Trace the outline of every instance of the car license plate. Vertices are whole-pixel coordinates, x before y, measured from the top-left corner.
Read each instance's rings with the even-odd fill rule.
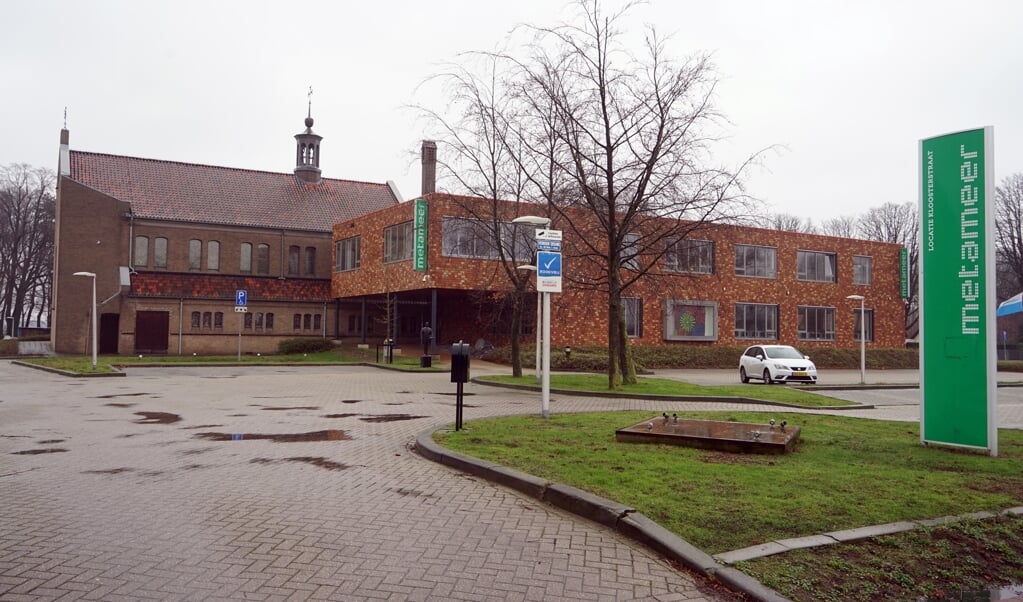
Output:
[[[799,377],[803,377],[807,376],[807,372],[805,371],[793,371],[793,376]]]

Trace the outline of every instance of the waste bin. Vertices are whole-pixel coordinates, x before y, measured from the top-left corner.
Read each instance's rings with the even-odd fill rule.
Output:
[[[432,365],[432,356],[428,355],[424,355],[420,357],[420,368],[430,368]]]

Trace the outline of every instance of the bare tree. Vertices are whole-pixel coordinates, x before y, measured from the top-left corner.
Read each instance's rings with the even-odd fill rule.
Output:
[[[858,234],[866,239],[903,245],[908,250],[909,276],[909,292],[905,307],[906,338],[916,338],[919,329],[918,318],[919,239],[919,212],[916,204],[911,202],[900,204],[888,202],[880,206],[869,209],[860,219],[857,226]]]
[[[809,218],[804,219],[794,215],[781,213],[783,214],[773,214],[767,217],[771,228],[777,230],[801,233],[816,233],[817,229]]]
[[[53,254],[53,219],[55,214],[54,175],[50,170],[19,164],[0,167],[0,314],[5,326],[28,325],[34,313],[38,324],[41,315],[47,312],[50,295]]]
[[[1023,174],[1017,173],[1005,178],[995,190],[996,232],[996,246],[998,269],[997,293],[1000,299],[1005,299],[1023,290],[1023,215]]]
[[[854,238],[857,234],[857,218],[853,216],[838,216],[840,217],[831,218],[823,221],[818,229],[821,234],[832,236],[848,238]]]
[[[736,218],[737,207],[746,197],[738,176],[755,160],[755,155],[734,170],[711,167],[710,145],[722,120],[713,103],[716,76],[708,56],[696,55],[680,62],[669,58],[664,41],[652,27],[646,31],[644,55],[638,60],[623,48],[623,22],[632,4],[613,14],[605,14],[598,0],[577,0],[580,22],[551,28],[531,27],[536,36],[529,58],[517,62],[523,75],[526,95],[552,111],[551,133],[560,152],[552,155],[556,168],[568,177],[568,196],[547,198],[558,226],[573,232],[576,249],[569,249],[586,279],[572,281],[573,285],[599,288],[608,294],[609,388],[636,381],[626,330],[621,294],[641,277],[657,272],[653,268],[675,242],[686,238],[712,221]],[[580,210],[589,217],[578,220]]]
[[[475,237],[488,242],[494,258],[500,260],[490,282],[499,290],[503,281],[507,287],[503,301],[511,304],[510,336],[513,376],[522,376],[520,346],[525,300],[530,274],[517,268],[532,251],[525,227],[517,228],[508,222],[519,214],[518,208],[509,216],[506,199],[522,200],[526,180],[521,169],[522,136],[515,122],[520,113],[513,85],[499,77],[498,63],[504,61],[497,54],[471,53],[463,56],[483,64],[483,69],[473,70],[464,65],[451,65],[449,69],[432,79],[441,83],[445,89],[449,104],[445,113],[422,107],[416,107],[437,131],[438,163],[442,179],[451,189],[474,197],[459,203],[474,219]]]

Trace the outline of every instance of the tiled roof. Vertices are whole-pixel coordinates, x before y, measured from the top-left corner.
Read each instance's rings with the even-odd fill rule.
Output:
[[[73,151],[70,155],[70,178],[120,200],[130,202],[135,216],[144,218],[238,226],[281,228],[329,232],[333,224],[399,203],[388,185],[324,178],[320,184],[308,184],[300,181],[291,173],[276,173]]]
[[[224,300],[233,305],[235,290],[246,290],[248,301],[306,301],[321,302],[330,300],[330,280],[322,279],[262,277],[221,275],[201,273],[184,273],[141,272],[131,275],[131,295],[137,297],[149,297]]]

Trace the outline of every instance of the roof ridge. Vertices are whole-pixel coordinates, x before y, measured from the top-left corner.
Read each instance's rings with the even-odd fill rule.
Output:
[[[207,164],[191,162],[124,155],[77,150],[70,150],[71,154],[87,155],[156,163],[171,164],[192,167],[201,167],[222,170],[227,170],[239,172],[264,174],[277,176],[294,177],[294,172],[281,172]],[[384,187],[388,186],[387,182],[382,183],[342,178],[321,177],[325,181],[346,182],[360,184],[365,184]]]

